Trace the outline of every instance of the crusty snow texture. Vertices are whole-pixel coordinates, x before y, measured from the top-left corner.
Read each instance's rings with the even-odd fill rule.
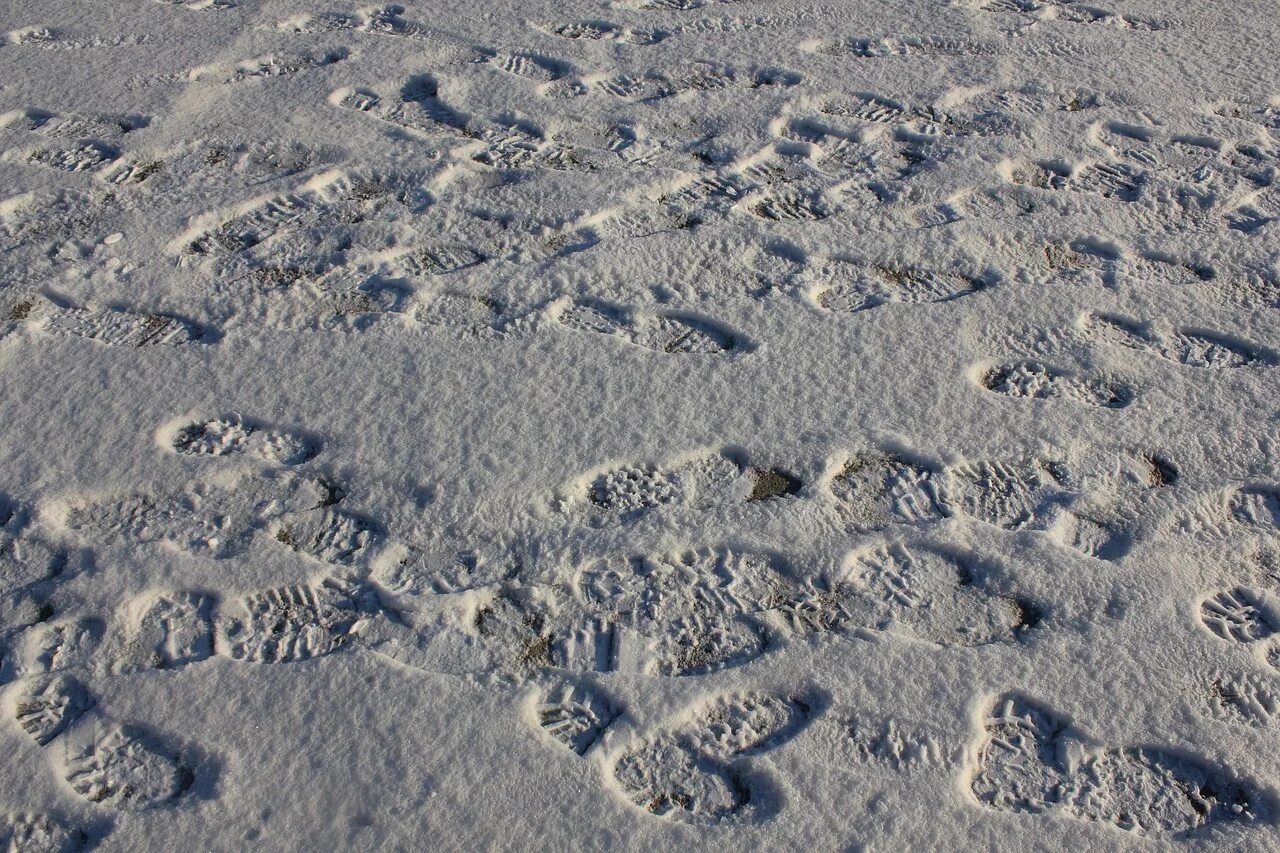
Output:
[[[1280,30],[1271,0],[495,0],[8,0],[0,5],[0,828],[2,850],[788,850],[1280,850]]]

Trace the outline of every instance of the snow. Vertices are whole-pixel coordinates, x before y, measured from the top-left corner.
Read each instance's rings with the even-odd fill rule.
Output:
[[[271,0],[14,0],[0,11],[0,590],[0,839],[8,850],[629,849],[1277,849],[1280,844],[1280,432],[1280,106],[1270,5],[1016,0],[630,0],[372,5]]]

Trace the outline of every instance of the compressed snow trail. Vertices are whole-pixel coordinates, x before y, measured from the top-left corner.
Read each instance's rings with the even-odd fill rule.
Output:
[[[533,850],[1280,849],[1280,67],[1272,5],[1063,0],[617,0],[505,3],[260,0],[14,0],[0,8],[0,562],[0,849]]]

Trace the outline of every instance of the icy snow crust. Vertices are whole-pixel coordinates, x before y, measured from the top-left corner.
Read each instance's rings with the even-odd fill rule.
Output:
[[[305,3],[294,0],[14,0],[0,7],[0,753],[0,849],[531,850],[1280,849],[1280,98],[1274,4],[1048,0],[459,2]]]

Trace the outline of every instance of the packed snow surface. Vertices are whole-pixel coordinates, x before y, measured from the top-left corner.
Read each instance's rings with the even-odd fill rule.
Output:
[[[1280,25],[1270,0],[827,0],[408,0],[388,6],[341,0],[6,0],[0,17],[0,850],[266,850],[1280,850]]]

